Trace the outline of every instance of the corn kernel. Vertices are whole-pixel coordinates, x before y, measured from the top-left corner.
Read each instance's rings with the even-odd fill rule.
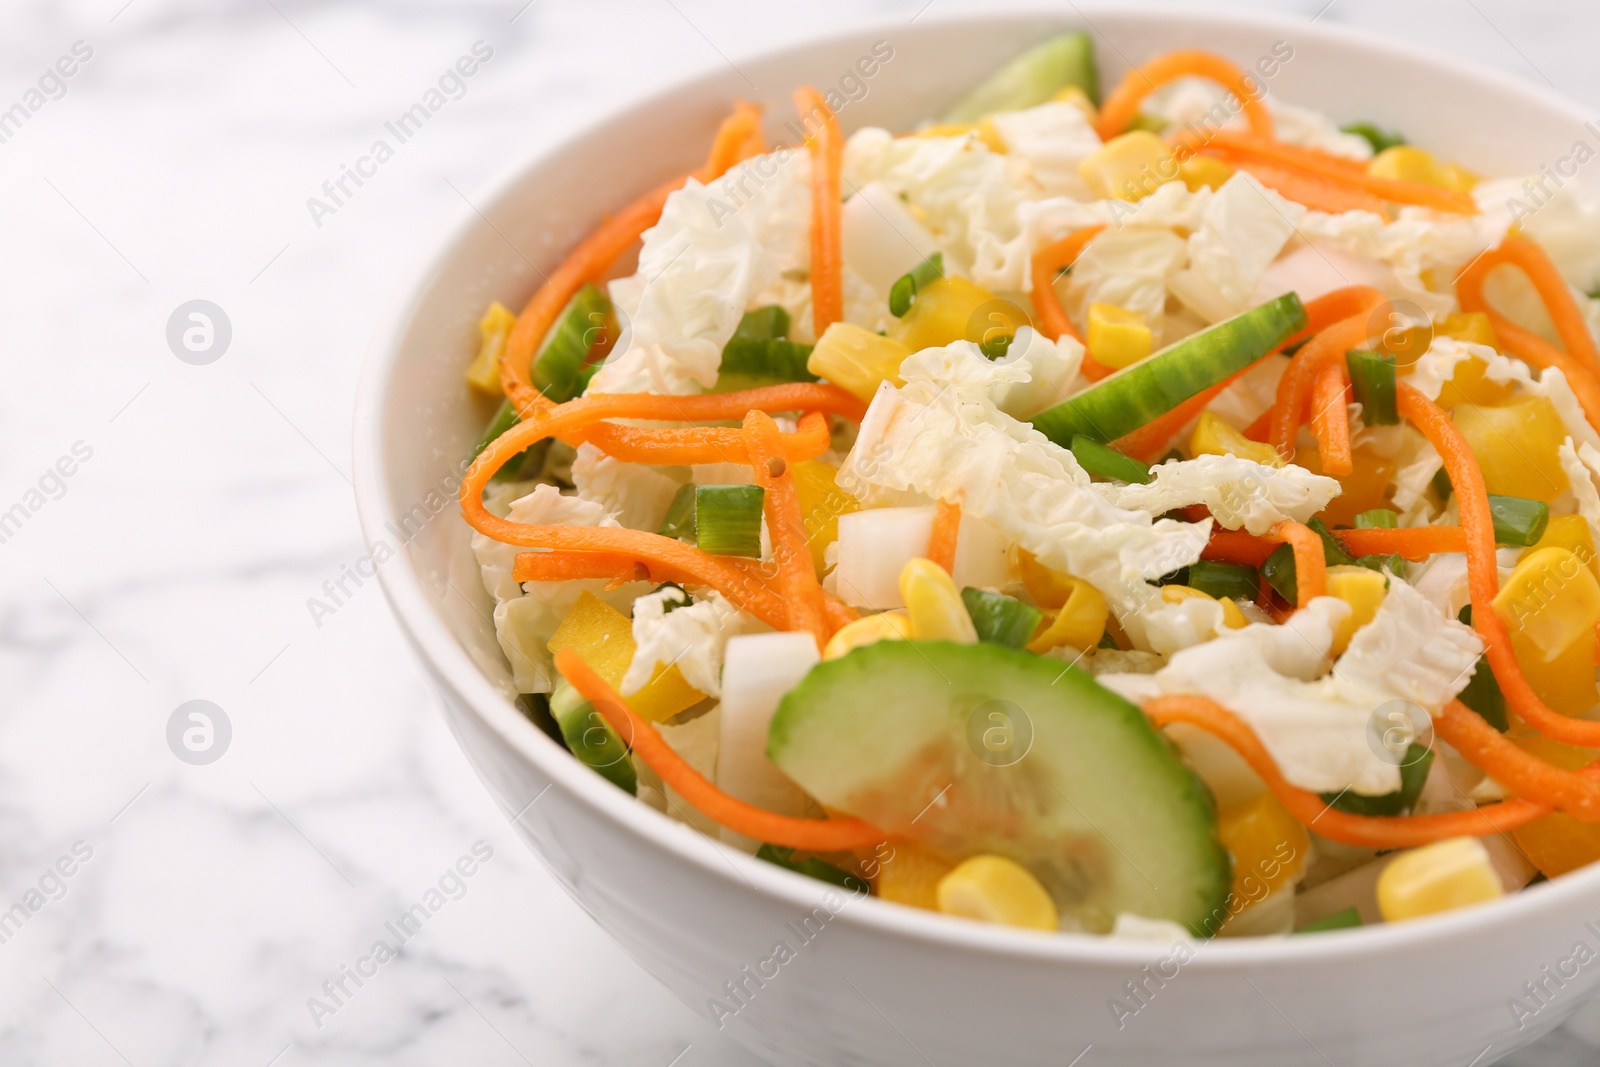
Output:
[[[516,320],[516,316],[496,300],[491,304],[479,322],[480,346],[479,352],[466,373],[466,379],[470,385],[482,392],[494,395],[502,395],[499,364],[507,340]]]
[[[1377,891],[1379,910],[1386,922],[1394,922],[1417,918],[1496,899],[1504,895],[1504,888],[1485,846],[1475,838],[1465,837],[1442,841],[1403,853],[1388,864],[1379,877]]]
[[[1179,172],[1177,161],[1160,135],[1148,131],[1136,130],[1114,138],[1079,163],[1079,172],[1097,197],[1136,201],[1151,194],[1167,181],[1177,179]]]
[[[1267,443],[1253,441],[1210,411],[1205,411],[1200,414],[1190,439],[1189,448],[1191,456],[1210,454],[1217,455],[1232,455],[1275,467],[1284,466],[1284,460],[1273,446]]]
[[[1060,927],[1057,909],[1041,883],[1023,867],[1011,860],[996,855],[981,855],[966,860],[941,879],[937,887],[938,909],[944,913],[998,924],[1045,931],[1055,931]]]
[[[1235,171],[1216,157],[1197,155],[1179,164],[1179,176],[1191,192],[1197,192],[1202,187],[1218,189],[1230,179]]]
[[[620,694],[621,684],[636,651],[630,619],[586,590],[547,642],[551,653],[570,647],[579,654],[598,675]],[[650,681],[634,693],[623,695],[625,701],[642,717],[654,722],[661,722],[703,700],[706,695],[687,683],[676,665],[658,666]]]
[[[826,644],[822,658],[827,661],[841,657],[854,649],[875,643],[882,640],[905,640],[911,637],[911,623],[906,614],[898,610],[865,616],[849,623],[837,630]]]
[[[1179,603],[1184,600],[1196,598],[1219,602],[1222,606],[1224,625],[1231,629],[1237,629],[1248,625],[1248,620],[1239,607],[1232,599],[1224,598],[1220,600],[1196,588],[1175,584],[1168,584],[1161,587],[1161,598],[1168,603]]]
[[[1575,553],[1565,548],[1549,547],[1531,551],[1521,559],[1495,599],[1494,606],[1513,630],[1513,636],[1526,638],[1540,661],[1547,664],[1582,639],[1593,640],[1595,624],[1600,623],[1600,583]]]
[[[1070,589],[1046,626],[1027,646],[1029,651],[1040,654],[1056,647],[1069,646],[1083,651],[1097,646],[1105,632],[1109,615],[1109,606],[1104,595],[1093,584],[1054,572]]]
[[[808,359],[807,368],[811,373],[840,387],[865,402],[870,403],[882,382],[888,381],[897,386],[904,384],[899,376],[900,364],[914,351],[901,342],[848,323],[839,322],[830,326],[818,341]]]
[[[837,541],[839,516],[860,510],[860,502],[837,486],[838,467],[818,460],[806,460],[791,465],[802,518],[815,568],[820,577],[826,570],[825,556],[827,547]]]
[[[892,839],[889,843],[893,853],[880,861],[874,881],[874,891],[878,898],[932,911],[939,911],[937,891],[940,881],[958,865],[932,851],[905,839]]]
[[[1153,335],[1140,313],[1115,305],[1095,302],[1090,304],[1087,323],[1087,352],[1097,363],[1116,369],[1123,368],[1147,357],[1152,349]]]
[[[1078,109],[1092,125],[1098,118],[1098,109],[1081,87],[1072,84],[1056,92],[1051,98],[1051,102],[1062,102],[1069,103]]]
[[[1456,162],[1451,162],[1441,166],[1439,172],[1439,179],[1441,184],[1448,188],[1463,192],[1471,192],[1482,180],[1481,176]]]
[[[961,339],[981,344],[1001,336],[1014,336],[1016,329],[1031,322],[1025,310],[964,278],[948,275],[919,290],[910,310],[891,327],[889,336],[915,352],[931,347],[942,347]]]
[[[1385,598],[1387,583],[1386,575],[1365,567],[1350,565],[1339,565],[1328,568],[1326,580],[1327,594],[1350,604],[1351,612],[1336,628],[1329,655],[1337,657],[1345,651],[1356,631],[1371,622]]]
[[[1410,145],[1397,145],[1383,150],[1368,163],[1367,171],[1370,176],[1393,180],[1445,187],[1449,179],[1435,157],[1429,151]]]
[[[1591,572],[1600,578],[1600,562],[1597,558],[1591,531],[1587,520],[1581,515],[1553,516],[1549,521],[1544,535],[1532,546],[1524,550],[1519,559],[1519,563],[1540,549],[1554,547],[1566,549],[1587,565]]]
[[[1499,341],[1488,314],[1483,312],[1455,312],[1450,314],[1435,327],[1436,335],[1447,337],[1468,343],[1479,344],[1498,349]]]
[[[1453,410],[1453,421],[1477,458],[1489,493],[1535,499],[1549,504],[1570,486],[1559,461],[1559,450],[1568,433],[1551,400],[1541,396],[1522,396],[1500,405],[1461,404]]]
[[[1028,593],[1039,607],[1046,610],[1058,609],[1068,600],[1079,581],[1064,573],[1045,566],[1031,552],[1019,548],[1017,553],[1021,578]]]
[[[950,575],[940,566],[928,559],[916,558],[906,562],[899,579],[899,588],[909,616],[910,635],[918,640],[938,640],[973,644],[978,642],[977,633],[956,585]]]
[[[1220,812],[1217,822],[1218,838],[1233,857],[1233,877],[1231,892],[1237,901],[1258,902],[1275,889],[1293,881],[1305,867],[1309,852],[1309,833],[1270,792],[1264,792]]]

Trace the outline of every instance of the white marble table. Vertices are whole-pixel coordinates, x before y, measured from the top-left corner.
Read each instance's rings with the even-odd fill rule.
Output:
[[[0,516],[0,761],[0,1063],[66,1065],[585,1064],[706,1067],[755,1063],[637,969],[568,901],[514,837],[459,755],[375,585],[346,577],[362,551],[348,484],[349,412],[362,349],[384,296],[458,206],[506,160],[662,83],[779,42],[858,20],[914,17],[924,0],[806,4],[779,17],[765,6],[683,0],[324,4],[295,0],[182,3],[163,0],[13,0],[0,39],[0,114],[20,101],[28,118],[0,124],[0,330]],[[1321,15],[1456,51],[1600,103],[1600,72],[1591,61],[1600,12],[1561,4],[1558,19],[1505,0],[1400,5],[1336,0]],[[493,53],[424,129],[328,212],[307,209],[402,111],[478,42]],[[167,344],[168,317],[195,298],[219,305],[232,327],[228,349],[206,366],[181,362]],[[167,741],[174,709],[197,698],[220,706],[232,730],[225,755],[206,766],[180,761]],[[360,963],[390,921],[442,882],[453,899],[384,966]],[[1567,1032],[1517,1064],[1592,1064],[1600,1053]],[[1265,5],[1312,17],[1326,0]]]

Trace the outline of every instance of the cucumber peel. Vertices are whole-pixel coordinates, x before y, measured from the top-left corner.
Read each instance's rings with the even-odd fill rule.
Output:
[[[1025,109],[1047,102],[1060,91],[1074,86],[1082,90],[1094,104],[1099,104],[1098,74],[1093,43],[1086,32],[1074,31],[1053,37],[1020,54],[999,68],[944,115],[942,122],[950,123],[974,123],[993,112]]]

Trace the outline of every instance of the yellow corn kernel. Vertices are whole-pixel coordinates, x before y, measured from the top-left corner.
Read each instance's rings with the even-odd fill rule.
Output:
[[[1180,178],[1191,192],[1197,192],[1202,187],[1218,189],[1230,179],[1234,172],[1232,168],[1215,157],[1195,155],[1179,165],[1178,172]]]
[[[963,339],[979,343],[996,340],[999,335],[1013,336],[1018,327],[1031,323],[1028,315],[1021,308],[964,278],[946,275],[918,291],[909,311],[890,328],[889,336],[915,352],[931,347],[942,347]]]
[[[1059,575],[1070,588],[1059,607],[1049,619],[1048,624],[1028,644],[1028,650],[1040,654],[1056,647],[1067,646],[1086,651],[1097,646],[1106,630],[1110,607],[1104,595],[1094,586],[1086,581],[1065,575]]]
[[[494,395],[502,395],[499,364],[508,337],[516,321],[515,315],[496,300],[491,304],[479,322],[480,344],[479,352],[466,373],[466,379],[470,385],[482,392]]]
[[[891,854],[879,862],[873,889],[878,898],[932,911],[939,911],[937,891],[940,881],[957,866],[956,862],[905,839],[890,839]]]
[[[1176,160],[1166,143],[1159,135],[1149,131],[1137,130],[1115,137],[1079,163],[1079,172],[1092,191],[1097,197],[1136,201],[1152,194],[1163,183],[1178,178],[1179,168]]]
[[[1368,175],[1381,178],[1444,187],[1451,180],[1435,157],[1429,151],[1410,145],[1398,145],[1383,150],[1367,164]]]
[[[1460,404],[1453,412],[1454,423],[1471,448],[1482,469],[1488,492],[1551,502],[1569,487],[1569,480],[1560,465],[1559,450],[1568,433],[1551,400],[1540,396],[1521,396],[1499,405]]]
[[[992,152],[999,154],[1006,154],[1008,149],[1006,142],[992,116],[986,116],[978,122],[976,129],[979,140]]]
[[[1353,610],[1336,628],[1330,654],[1336,657],[1344,652],[1357,630],[1370,623],[1384,600],[1388,582],[1384,574],[1364,567],[1352,565],[1340,565],[1327,568],[1326,584],[1328,594],[1346,602]]]
[[[1218,838],[1234,859],[1231,892],[1237,901],[1255,903],[1277,888],[1293,881],[1305,867],[1309,851],[1309,836],[1305,827],[1269,792],[1262,792],[1250,799],[1224,809],[1217,818]]]
[[[1379,877],[1377,885],[1378,907],[1385,921],[1394,922],[1417,918],[1496,899],[1504,895],[1504,888],[1485,846],[1475,838],[1464,837],[1445,840],[1403,853],[1388,864]]]
[[[905,564],[899,578],[899,588],[909,616],[910,636],[918,640],[938,640],[962,643],[977,643],[978,639],[974,625],[953,579],[942,567],[928,559],[914,558]]]
[[[547,643],[551,653],[570,647],[579,654],[599,676],[620,693],[620,686],[636,651],[630,619],[586,590],[581,596]],[[677,667],[658,665],[652,679],[632,695],[624,695],[624,700],[641,716],[651,721],[661,722],[705,699],[705,694],[689,685]]]
[[[1455,162],[1450,162],[1441,166],[1439,170],[1440,183],[1449,188],[1464,192],[1471,192],[1482,179],[1480,175]]]
[[[1087,322],[1087,351],[1092,358],[1103,365],[1116,369],[1123,368],[1147,357],[1152,349],[1153,335],[1140,313],[1115,305],[1096,302],[1090,304]]]
[[[1366,510],[1383,507],[1388,503],[1389,488],[1396,466],[1394,457],[1385,454],[1373,444],[1365,443],[1355,447],[1352,454],[1352,469],[1350,474],[1337,478],[1341,489],[1320,515],[1330,527],[1354,525],[1355,516]],[[1295,463],[1315,473],[1327,476],[1321,467],[1317,450],[1306,448],[1297,453]]]
[[[1058,91],[1051,97],[1051,102],[1065,102],[1074,105],[1092,125],[1098,118],[1098,110],[1083,89],[1073,84]]]
[[[1059,609],[1069,598],[1076,586],[1077,580],[1064,573],[1045,566],[1031,553],[1020,547],[1017,552],[1022,582],[1037,606],[1046,610]]]
[[[1232,455],[1275,467],[1283,466],[1284,460],[1273,446],[1264,442],[1255,442],[1245,437],[1242,433],[1210,411],[1204,411],[1199,416],[1189,442],[1190,455]]]
[[[1600,622],[1600,582],[1574,551],[1558,547],[1546,547],[1524,554],[1496,597],[1493,604],[1512,630],[1514,639],[1525,638],[1541,663],[1549,663],[1581,639],[1593,640],[1595,625]]]
[[[919,138],[933,138],[958,137],[972,132],[976,129],[976,125],[972,123],[933,123],[916,129],[912,135]]]
[[[847,624],[836,631],[826,644],[822,658],[828,660],[839,658],[856,648],[862,647],[884,640],[906,640],[912,637],[910,618],[899,610],[865,616]]]
[[[1499,350],[1499,342],[1488,314],[1481,312],[1455,312],[1450,314],[1435,327],[1435,334],[1469,343],[1485,345]]]
[[[860,502],[837,486],[838,467],[818,460],[808,460],[791,464],[801,515],[814,565],[819,576],[826,570],[825,555],[827,547],[837,541],[839,516],[859,510]]]
[[[844,389],[868,404],[885,380],[897,386],[904,384],[899,377],[900,364],[914,351],[901,342],[845,322],[838,322],[828,327],[808,358],[807,369],[813,374]]]
[[[1540,549],[1554,547],[1567,549],[1583,562],[1596,577],[1600,579],[1600,564],[1587,520],[1581,515],[1554,516],[1549,520],[1545,533],[1536,544],[1524,550],[1519,559],[1519,563]]]
[[[1232,599],[1224,598],[1220,600],[1201,590],[1184,585],[1168,584],[1161,587],[1161,598],[1168,603],[1179,603],[1184,600],[1198,598],[1218,602],[1223,606],[1223,622],[1228,628],[1237,629],[1248,625],[1248,620],[1239,607]]]
[[[1059,928],[1059,919],[1056,907],[1041,883],[1023,867],[1011,860],[996,855],[980,855],[962,862],[939,881],[936,892],[938,908],[942,913],[1005,925],[1052,932]]]

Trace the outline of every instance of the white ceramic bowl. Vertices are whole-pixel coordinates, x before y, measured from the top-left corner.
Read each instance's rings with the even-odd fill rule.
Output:
[[[452,730],[497,801],[575,899],[641,964],[690,1006],[776,1065],[1070,1064],[1091,1044],[1088,1066],[1361,1064],[1367,1067],[1486,1064],[1552,1028],[1593,990],[1600,967],[1584,967],[1561,987],[1545,980],[1580,941],[1600,950],[1600,869],[1582,872],[1495,904],[1425,921],[1329,936],[1204,944],[1180,965],[1169,949],[1075,936],[1038,936],[938,917],[870,899],[846,902],[834,915],[815,883],[716,844],[624,795],[575,761],[518,713],[454,497],[459,472],[487,414],[461,385],[481,309],[494,297],[515,307],[601,214],[698,161],[729,101],[753,92],[740,74],[727,69],[640,102],[575,139],[516,165],[477,196],[389,310],[368,357],[355,428],[356,489],[366,539],[398,553],[380,572],[401,624],[444,691]],[[793,47],[738,63],[769,107],[769,139],[794,143],[782,123],[795,84],[833,85],[880,39],[895,53],[840,116],[847,130],[874,124],[900,130],[943,109],[985,73],[1049,31],[1092,24],[1106,84],[1115,84],[1127,64],[1176,47],[1211,48],[1247,65],[1285,40],[1295,52],[1268,85],[1282,99],[1399,128],[1485,174],[1536,172],[1588,135],[1577,107],[1534,87],[1448,59],[1334,28],[1246,16],[1071,8],[1060,15],[1001,14],[942,21],[933,10],[916,20]],[[1520,1028],[1508,1002],[1530,981],[1545,981],[1550,1002]],[[794,958],[771,963],[781,941]]]

